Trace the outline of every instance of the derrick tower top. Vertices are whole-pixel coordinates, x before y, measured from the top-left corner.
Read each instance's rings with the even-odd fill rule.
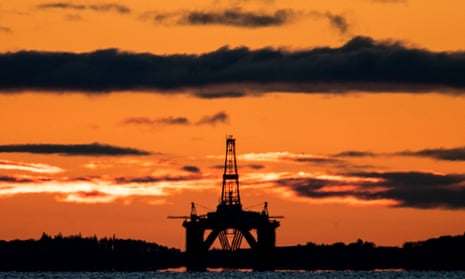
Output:
[[[241,205],[239,189],[239,179],[237,167],[235,145],[235,138],[229,134],[226,139],[226,153],[224,167],[221,196],[219,207],[230,206],[237,207],[241,210]]]

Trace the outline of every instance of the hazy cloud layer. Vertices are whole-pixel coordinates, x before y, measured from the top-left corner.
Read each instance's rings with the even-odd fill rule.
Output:
[[[36,8],[41,9],[64,9],[83,10],[87,8],[87,6],[85,5],[80,5],[71,3],[61,2],[56,2],[52,3],[44,3],[37,5],[36,4]]]
[[[243,11],[240,9],[233,8],[222,11],[182,11],[167,13],[152,12],[148,15],[157,23],[181,25],[221,25],[248,28],[255,28],[275,26],[280,26],[289,23],[293,17],[293,11],[282,9],[270,14],[258,12]]]
[[[131,184],[131,183],[144,185],[145,184],[164,182],[177,182],[184,181],[197,180],[201,177],[197,176],[193,176],[192,174],[188,175],[184,175],[172,174],[174,175],[156,176],[131,177],[117,177],[110,180],[111,183],[120,184]]]
[[[379,155],[377,154],[372,152],[366,151],[361,151],[351,150],[347,150],[349,151],[345,151],[332,155],[335,157],[373,157]]]
[[[222,111],[215,114],[203,116],[201,119],[196,122],[192,122],[186,117],[175,117],[171,116],[162,118],[157,118],[153,119],[146,117],[133,117],[127,118],[122,121],[122,124],[127,125],[143,125],[148,126],[171,125],[181,125],[185,126],[190,125],[215,125],[219,123],[227,123],[229,120],[229,115]]]
[[[184,117],[173,117],[171,116],[169,117],[153,119],[146,117],[131,117],[123,120],[122,123],[124,124],[145,125],[153,126],[156,125],[189,125],[191,124],[188,118]]]
[[[20,152],[24,153],[45,154],[57,154],[75,156],[111,156],[134,155],[149,155],[149,152],[132,148],[114,146],[96,143],[90,144],[76,144],[72,145],[60,144],[28,144],[6,145],[0,145],[0,153],[16,153]]]
[[[0,54],[0,91],[23,90],[82,91],[90,93],[94,93],[125,90],[156,90],[167,94],[175,90],[190,90],[201,91],[206,88],[217,88],[224,92],[228,92],[240,90],[246,92],[269,92],[273,91],[296,92],[320,92],[343,93],[354,91],[377,92],[382,91],[415,92],[426,92],[439,91],[463,95],[465,87],[465,52],[435,52],[407,47],[397,42],[378,42],[366,37],[355,37],[339,48],[317,48],[309,50],[295,51],[268,48],[253,50],[244,47],[231,49],[224,47],[212,52],[199,55],[157,55],[145,53],[131,53],[110,49],[78,54],[71,53],[27,51],[12,52]]]
[[[58,167],[40,163],[33,163],[17,162],[6,160],[0,160],[0,169],[7,170],[16,170],[27,171],[37,173],[58,173],[63,171],[62,169]]]
[[[308,163],[313,163],[320,164],[327,163],[331,164],[340,162],[340,160],[326,156],[323,156],[311,154],[306,154],[302,153],[298,154],[289,152],[266,152],[264,153],[247,153],[238,155],[239,159],[244,161],[267,162],[285,162]]]
[[[317,178],[312,177],[296,178],[286,178],[277,181],[278,185],[289,188],[300,196],[315,199],[355,199],[368,202],[385,201],[393,201],[395,206],[427,209],[432,208],[465,209],[465,175],[460,175],[450,174],[444,175],[422,172],[360,172],[350,174],[345,177],[340,177],[336,179],[331,177]]]
[[[390,153],[377,153],[366,151],[361,151],[353,150],[345,151],[331,155],[334,157],[365,157],[388,156],[405,156],[424,157],[438,160],[451,161],[465,161],[465,147],[456,147],[454,148],[439,148],[423,149],[415,151],[405,151]]]
[[[425,209],[465,209],[465,174],[441,174],[430,172],[407,171],[403,172],[370,172],[364,171],[335,174],[319,172],[312,173],[301,171],[295,173],[289,172],[278,173],[265,171],[263,164],[246,164],[240,165],[249,169],[241,175],[241,185],[263,190],[286,199],[303,200],[324,204],[332,203],[376,205]],[[167,168],[160,167],[157,172],[139,176],[119,176],[99,175],[74,177],[70,175],[60,177],[55,175],[63,170],[59,168],[43,164],[36,164],[3,160],[0,164],[0,169],[23,170],[38,175],[9,174],[0,176],[0,197],[33,193],[47,193],[56,194],[59,201],[96,203],[111,202],[120,199],[126,200],[135,197],[159,198],[183,191],[199,191],[216,189],[218,174],[202,173],[198,166],[189,164]],[[274,160],[272,154],[248,154],[250,160],[269,162]],[[222,170],[223,165],[217,165],[213,167]],[[245,157],[241,155],[239,159],[246,162]]]
[[[428,157],[433,159],[451,161],[465,161],[465,147],[460,147],[456,148],[448,148],[426,149],[415,151],[405,151],[397,153],[399,155],[407,156],[411,156]]]
[[[241,164],[240,167],[240,169],[244,169],[246,168],[254,170],[258,170],[266,168],[265,167],[265,165],[261,164]],[[215,165],[211,167],[219,170],[224,170],[224,165]]]
[[[68,14],[70,15],[66,15],[65,18],[66,20],[71,21],[80,21],[84,19],[79,15],[77,14]]]
[[[9,33],[13,32],[12,31],[12,29],[8,27],[4,26],[0,26],[0,32]]]
[[[173,192],[177,192],[185,190],[190,190],[197,191],[212,188],[204,185],[215,185],[210,179],[194,172],[189,172],[182,175],[177,174],[158,176],[128,177],[130,176],[112,177],[104,176],[100,177],[96,176],[92,177],[55,177],[0,176],[0,197],[34,193],[49,194],[55,194],[58,201],[66,202],[85,203],[108,203],[120,200],[129,200],[135,197],[144,197],[155,198],[162,202],[161,198],[166,196]]]
[[[130,8],[126,6],[119,4],[114,3],[94,4],[91,5],[75,4],[68,2],[52,2],[48,3],[43,3],[36,6],[36,8],[41,9],[60,9],[83,10],[91,10],[99,12],[106,12],[113,11],[122,14],[126,14],[131,12]]]

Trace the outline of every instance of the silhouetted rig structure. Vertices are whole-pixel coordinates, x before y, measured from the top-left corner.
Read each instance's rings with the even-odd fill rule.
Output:
[[[226,139],[226,152],[221,193],[221,198],[215,212],[209,212],[204,215],[198,215],[193,202],[190,216],[174,216],[168,218],[184,218],[183,226],[186,230],[186,266],[188,270],[206,270],[206,256],[209,249],[217,238],[220,242],[222,249],[230,254],[232,260],[234,252],[240,248],[243,239],[244,237],[251,249],[255,252],[256,258],[255,270],[275,270],[276,258],[275,251],[276,229],[280,224],[275,218],[283,218],[280,216],[269,216],[266,201],[262,212],[248,211],[243,210],[241,204],[239,186],[239,178],[237,166],[235,147],[235,138],[229,135]]]

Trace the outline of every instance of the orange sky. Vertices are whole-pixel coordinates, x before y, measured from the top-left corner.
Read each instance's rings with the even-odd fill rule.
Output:
[[[277,244],[350,242],[360,238],[382,245],[395,245],[445,234],[460,234],[464,232],[465,143],[463,87],[441,83],[418,94],[417,83],[406,82],[401,89],[373,81],[367,91],[352,87],[343,92],[308,91],[305,83],[277,85],[265,82],[227,84],[225,88],[232,91],[245,89],[246,94],[237,97],[202,98],[194,93],[210,87],[181,86],[167,91],[162,88],[110,90],[101,92],[52,87],[42,88],[21,87],[21,76],[15,76],[20,84],[12,90],[0,84],[0,116],[2,132],[0,139],[0,239],[38,238],[42,232],[124,237],[154,241],[167,246],[184,248],[184,231],[179,220],[167,220],[167,215],[187,215],[191,200],[214,210],[219,197],[224,153],[225,135],[232,134],[236,137],[243,207],[268,201],[271,215],[285,215],[278,230]],[[253,0],[170,1],[124,0],[102,1],[70,1],[18,0],[0,4],[0,56],[25,50],[78,53],[113,48],[131,53],[170,54],[199,54],[212,52],[224,46],[234,47],[245,46],[251,51],[266,47],[294,52],[321,47],[339,48],[352,38],[361,35],[379,41],[400,42],[405,49],[418,48],[433,53],[446,50],[460,56],[465,47],[462,34],[465,29],[462,13],[465,4],[460,0],[438,1],[403,0],[305,1]],[[267,27],[245,17],[228,22],[218,17],[230,10],[239,14],[268,16],[274,22]],[[216,17],[217,22],[187,23],[186,16],[195,12]],[[99,150],[88,153],[79,150],[69,151],[70,145],[85,145]],[[50,144],[68,148],[66,152],[50,152]],[[122,148],[101,154],[103,145]],[[9,72],[0,61],[1,73]],[[15,144],[16,152],[5,152]],[[222,83],[215,90],[224,90]],[[278,11],[286,15],[280,19]]]

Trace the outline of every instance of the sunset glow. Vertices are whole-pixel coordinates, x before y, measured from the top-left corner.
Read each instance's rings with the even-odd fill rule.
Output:
[[[165,217],[189,215],[190,202],[197,202],[202,213],[214,209],[218,202],[224,165],[225,136],[232,134],[236,137],[241,199],[245,208],[269,203],[271,215],[285,215],[277,234],[277,245],[353,241],[359,238],[382,245],[400,245],[404,242],[447,234],[462,234],[465,230],[465,87],[464,1],[452,0],[446,2],[413,0],[389,1],[362,0],[308,1],[236,1],[230,0],[168,1],[90,0],[74,1],[19,0],[0,3],[0,116],[2,127],[0,142],[0,211],[4,214],[0,220],[0,239],[37,238],[42,232],[107,236],[115,235],[145,240],[184,249],[184,238],[181,223]]]

